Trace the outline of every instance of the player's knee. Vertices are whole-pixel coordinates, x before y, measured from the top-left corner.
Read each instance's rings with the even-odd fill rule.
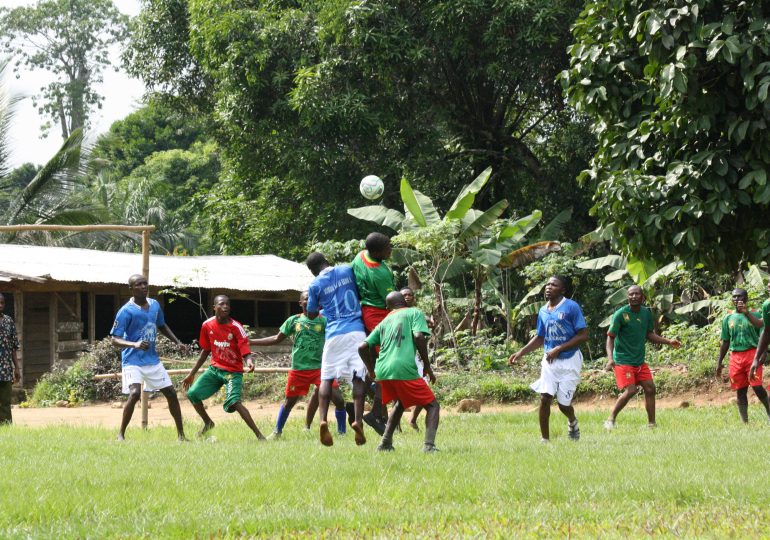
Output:
[[[129,389],[128,396],[128,400],[131,401],[135,402],[140,400],[141,398],[141,389],[132,387]]]
[[[171,388],[170,386],[168,387],[162,388],[160,391],[167,399],[172,400],[176,398],[176,393],[172,386]]]
[[[187,397],[190,402],[190,403],[195,404],[201,403],[203,400],[202,396],[200,396],[198,392],[191,388],[187,392]]]
[[[642,387],[646,395],[649,396],[654,397],[656,394],[656,388],[654,384],[650,384]]]
[[[625,387],[625,393],[631,396],[635,395],[638,391],[638,387],[634,384],[631,384]]]
[[[541,405],[544,406],[550,406],[553,401],[553,396],[552,396],[548,394],[541,394]]]

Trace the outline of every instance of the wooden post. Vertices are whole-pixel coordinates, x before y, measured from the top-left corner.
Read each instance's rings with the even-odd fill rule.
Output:
[[[142,273],[149,283],[150,242],[150,230],[142,230]],[[147,430],[148,424],[148,396],[143,383],[142,387],[141,398],[141,407],[142,427]]]

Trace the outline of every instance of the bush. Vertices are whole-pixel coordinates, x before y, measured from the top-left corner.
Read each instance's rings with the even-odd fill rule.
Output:
[[[40,379],[34,389],[30,400],[32,404],[40,406],[49,406],[59,401],[66,401],[72,404],[76,404],[92,400],[96,397],[93,379],[94,374],[86,360],[81,358],[68,368],[57,365]]]

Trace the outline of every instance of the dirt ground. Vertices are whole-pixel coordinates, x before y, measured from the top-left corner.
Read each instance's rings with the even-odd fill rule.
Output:
[[[95,426],[118,428],[121,412],[118,404],[105,403],[69,408],[56,407],[44,408],[20,408],[14,405],[13,414],[13,422],[18,425],[38,427],[52,425]],[[719,406],[729,403],[734,394],[728,388],[710,387],[699,391],[672,397],[658,398],[658,408],[697,407]],[[275,421],[280,403],[251,401],[245,404],[264,431],[269,431],[267,424]],[[151,407],[148,412],[148,426],[173,425],[165,400],[160,396],[150,401]],[[481,404],[481,414],[507,412],[536,412],[537,406],[535,402],[527,404]],[[580,399],[576,406],[579,410],[610,410],[614,401],[613,397],[600,397]],[[240,421],[239,417],[225,413],[220,404],[212,404],[206,409],[215,422],[230,420]],[[184,418],[197,420],[197,415],[190,404],[186,400],[181,403]],[[140,425],[142,415],[138,405],[132,420],[132,426]],[[644,408],[644,399],[640,396],[627,406],[633,408]],[[455,407],[444,406],[441,414],[458,414]],[[294,415],[304,414],[304,410],[295,409]],[[302,403],[296,407],[305,407]]]

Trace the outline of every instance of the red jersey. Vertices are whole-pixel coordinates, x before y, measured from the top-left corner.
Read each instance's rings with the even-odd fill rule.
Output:
[[[229,323],[223,324],[218,323],[215,317],[211,317],[202,324],[199,342],[201,349],[212,352],[212,366],[231,372],[243,372],[243,357],[251,352],[246,331],[240,323],[231,318]]]

